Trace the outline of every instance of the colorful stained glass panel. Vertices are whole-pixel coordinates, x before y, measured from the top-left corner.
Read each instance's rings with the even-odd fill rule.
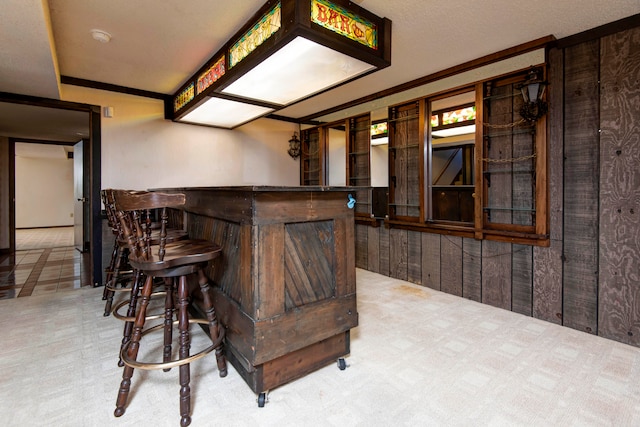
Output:
[[[386,121],[378,123],[375,123],[371,125],[371,135],[372,137],[381,136],[387,135],[388,131],[388,127]]]
[[[369,47],[377,50],[378,46],[378,37],[377,26],[369,21],[327,0],[311,0],[311,19],[314,23]]]
[[[194,83],[192,83],[184,89],[179,95],[175,97],[174,102],[174,112],[176,112],[183,107],[195,97],[195,87]]]
[[[281,28],[281,5],[279,1],[275,7],[266,14],[248,31],[237,41],[233,45],[229,51],[229,69],[236,65],[246,57],[254,50]]]
[[[225,59],[224,54],[215,64],[198,77],[197,84],[197,94],[201,93],[210,86],[221,77],[225,74]]]
[[[472,106],[460,109],[451,111],[443,112],[442,117],[443,117],[443,121],[442,125],[457,123],[465,121],[475,120],[476,116],[476,110],[475,106]]]

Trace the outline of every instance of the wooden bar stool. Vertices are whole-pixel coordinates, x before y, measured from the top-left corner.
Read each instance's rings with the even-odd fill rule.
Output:
[[[104,316],[109,316],[111,313],[114,295],[117,292],[131,292],[127,285],[133,276],[133,272],[128,263],[127,259],[128,251],[126,242],[123,238],[113,205],[112,194],[113,190],[109,189],[105,189],[101,191],[101,196],[107,216],[108,224],[114,236],[114,242],[110,262],[106,269],[105,286],[103,293],[103,299],[105,302]]]
[[[105,289],[103,293],[103,299],[106,300],[104,314],[105,317],[111,315],[114,296],[116,292],[131,292],[132,288],[132,280],[136,274],[128,263],[128,245],[124,237],[118,220],[116,216],[114,205],[113,196],[114,189],[106,189],[101,192],[109,224],[115,236],[111,260],[106,272]],[[146,211],[139,214],[144,215],[145,233],[147,233],[151,245],[155,245],[159,244],[160,234],[160,224],[156,222],[151,221],[151,211]],[[167,227],[166,232],[166,242],[168,243],[189,238],[187,232],[183,230]],[[127,304],[127,300],[123,302],[113,310],[115,311]],[[133,310],[135,313],[135,297],[134,302]],[[123,316],[118,316],[120,319],[125,320]],[[127,316],[133,316],[129,312]]]
[[[166,243],[166,220],[161,221],[159,243],[153,246],[145,230],[144,221],[140,212],[151,209],[161,209],[163,219],[167,217],[166,208],[180,208],[185,202],[185,195],[154,192],[131,192],[115,190],[113,194],[115,211],[129,250],[129,263],[145,277],[140,294],[140,304],[136,313],[131,338],[121,349],[121,357],[124,364],[123,376],[118,394],[114,415],[118,417],[124,414],[127,402],[134,369],[169,369],[179,365],[181,426],[190,425],[190,383],[189,363],[215,350],[219,374],[222,378],[228,373],[222,345],[226,330],[218,324],[209,290],[209,283],[204,271],[207,263],[220,255],[221,248],[209,241],[190,239]],[[174,308],[173,289],[168,289],[165,300],[165,323],[144,329],[147,318],[147,309],[153,290],[154,278],[163,278],[171,288],[176,285],[177,303]],[[138,361],[137,357],[143,336],[156,330],[164,330],[164,340],[163,362],[151,363]],[[191,274],[197,274],[207,319],[190,319],[188,311],[189,297],[187,278]],[[212,344],[198,353],[190,355],[190,323],[207,324]],[[179,333],[179,357],[170,361],[173,317],[173,309],[177,310],[177,321]]]

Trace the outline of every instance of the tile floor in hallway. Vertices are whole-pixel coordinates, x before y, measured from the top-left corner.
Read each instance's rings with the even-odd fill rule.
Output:
[[[90,261],[87,254],[82,254],[73,247],[73,227],[54,227],[56,228],[16,230],[16,246],[18,250],[14,253],[0,255],[0,299],[7,299],[49,293],[91,285],[90,271]]]

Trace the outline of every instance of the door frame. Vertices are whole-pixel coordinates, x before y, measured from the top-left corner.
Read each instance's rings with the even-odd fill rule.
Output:
[[[12,103],[87,112],[89,123],[89,138],[84,149],[90,152],[85,157],[83,168],[83,177],[89,184],[90,221],[89,230],[89,245],[92,286],[100,286],[102,282],[102,221],[100,192],[101,186],[101,106],[6,93],[0,93],[0,102]],[[15,142],[18,138],[21,142],[30,142],[19,138],[11,137],[9,147],[9,162],[10,166],[9,177],[9,189],[8,200],[1,200],[0,203],[9,203],[10,251],[15,253]]]

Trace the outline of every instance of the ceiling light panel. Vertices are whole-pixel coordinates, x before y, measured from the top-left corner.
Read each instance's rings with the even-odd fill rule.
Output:
[[[215,97],[210,97],[202,104],[178,120],[182,122],[212,126],[216,127],[233,128],[267,114],[273,111],[273,109],[246,103],[239,102]]]
[[[167,104],[167,117],[176,121],[197,120],[209,123],[229,123],[238,121],[219,117],[207,119],[203,117],[204,113],[193,114],[196,109],[209,108],[208,97],[220,97],[254,105],[247,109],[256,118],[311,96],[390,65],[391,50],[390,45],[391,23],[388,19],[379,17],[346,0],[269,0],[256,14],[257,18],[249,22],[191,78],[182,87]],[[241,108],[216,109],[216,114],[228,115]]]
[[[259,100],[275,104],[286,105],[344,82],[374,69],[372,65],[341,53],[302,37],[298,37],[252,69],[222,91],[223,93],[250,99]]]

